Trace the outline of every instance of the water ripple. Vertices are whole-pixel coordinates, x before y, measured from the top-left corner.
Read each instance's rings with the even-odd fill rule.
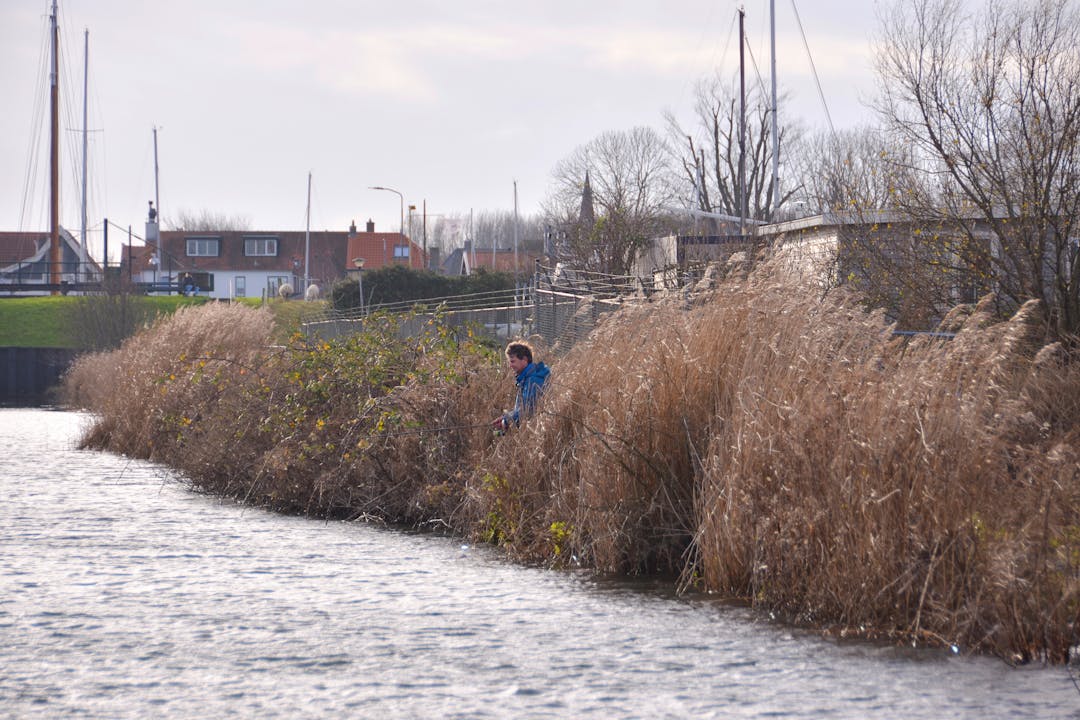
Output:
[[[1080,718],[1080,696],[1063,668],[1010,668],[992,660],[862,643],[837,643],[767,622],[745,609],[701,600],[679,600],[655,584],[551,572],[507,564],[494,551],[441,537],[401,533],[352,523],[325,523],[268,514],[188,492],[171,474],[148,463],[73,449],[74,438],[86,419],[73,413],[0,409],[0,448],[11,461],[0,481],[0,716],[27,718],[378,717],[873,718]]]

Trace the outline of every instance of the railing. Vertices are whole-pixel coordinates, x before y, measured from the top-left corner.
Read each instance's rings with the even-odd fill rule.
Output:
[[[343,310],[330,309],[303,322],[304,331],[326,339],[356,332],[362,328],[364,318],[374,313],[406,314],[415,312],[415,317],[402,323],[401,333],[415,332],[438,312],[450,327],[470,328],[495,338],[504,339],[528,334],[534,303],[530,287],[380,304]]]
[[[100,288],[102,281],[102,268],[93,263],[68,262],[59,264],[59,282],[53,282],[52,263],[46,260],[29,261],[25,260],[14,260],[7,262],[0,260],[0,293],[33,292],[62,292],[92,290]]]
[[[364,317],[377,312],[398,314],[416,312],[417,318],[403,323],[402,332],[412,332],[438,311],[451,327],[469,327],[499,339],[539,335],[550,349],[566,348],[582,340],[592,331],[603,316],[629,303],[644,302],[656,292],[684,290],[702,278],[703,264],[653,274],[645,278],[572,269],[564,266],[546,267],[538,265],[530,285],[514,289],[382,304],[345,310],[329,310],[302,323],[304,331],[327,339],[356,332],[362,327]]]

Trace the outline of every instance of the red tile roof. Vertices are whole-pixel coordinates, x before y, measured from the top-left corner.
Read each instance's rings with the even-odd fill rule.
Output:
[[[359,232],[348,241],[348,261],[350,270],[353,266],[353,259],[360,257],[365,258],[364,270],[373,270],[389,265],[401,264],[416,269],[423,269],[426,265],[422,248],[400,233],[366,232]],[[395,257],[395,247],[407,244],[409,248],[408,257]]]

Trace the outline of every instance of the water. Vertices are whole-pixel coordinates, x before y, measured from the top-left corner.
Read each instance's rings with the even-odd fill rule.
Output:
[[[1000,661],[861,643],[839,644],[766,621],[744,609],[641,590],[640,586],[511,565],[491,549],[468,547],[453,539],[273,515],[192,493],[160,467],[103,454],[74,451],[73,442],[86,419],[73,413],[0,409],[0,448],[5,459],[0,476],[0,717],[35,718],[339,717],[852,718],[1080,718],[1080,696],[1066,668],[1009,668]]]

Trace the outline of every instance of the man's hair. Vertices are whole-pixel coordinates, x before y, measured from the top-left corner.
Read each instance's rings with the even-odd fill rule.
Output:
[[[533,348],[527,342],[521,341],[515,341],[508,344],[505,350],[505,354],[509,357],[513,356],[515,357],[527,359],[530,363],[533,362]]]

